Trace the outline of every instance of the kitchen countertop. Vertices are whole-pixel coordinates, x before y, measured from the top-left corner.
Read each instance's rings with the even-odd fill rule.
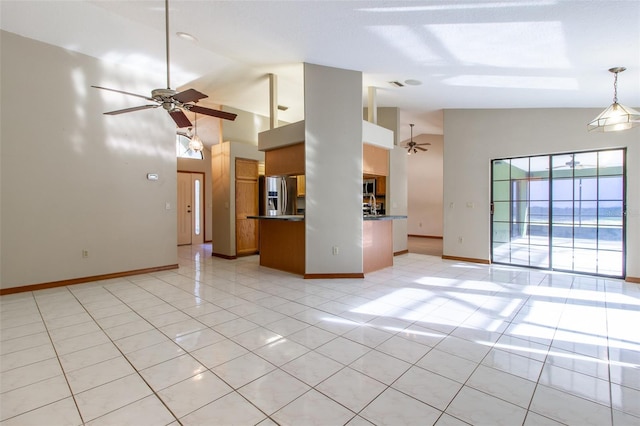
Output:
[[[304,215],[264,215],[262,216],[247,216],[248,219],[273,220],[292,221],[304,221]]]
[[[247,216],[248,219],[273,220],[292,221],[305,221],[305,215],[264,215],[262,216]],[[362,220],[369,221],[373,220],[378,221],[390,220],[403,219],[407,219],[407,216],[403,215],[365,215]]]
[[[407,219],[407,215],[365,215],[364,217],[363,215],[363,220],[367,221],[372,220],[379,220],[377,221],[384,220]]]

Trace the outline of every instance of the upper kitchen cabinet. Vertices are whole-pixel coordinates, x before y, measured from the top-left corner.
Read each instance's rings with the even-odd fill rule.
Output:
[[[363,144],[363,174],[367,175],[384,176],[388,176],[389,172],[389,155],[387,149],[367,144]]]
[[[390,130],[369,122],[363,120],[362,124],[363,148],[363,175],[389,176],[389,150],[393,148],[393,132]]]
[[[284,176],[305,175],[305,156],[304,143],[298,143],[296,144],[270,150],[265,152],[265,176]]]
[[[375,179],[376,183],[375,188],[375,195],[378,196],[382,196],[386,195],[386,176],[377,176]]]
[[[258,134],[258,149],[265,152],[265,176],[282,176],[305,175],[305,150],[304,146],[305,132],[305,124],[303,120],[299,122],[271,129]]]
[[[306,179],[304,175],[298,175],[297,178],[297,197],[304,197],[306,192]]]

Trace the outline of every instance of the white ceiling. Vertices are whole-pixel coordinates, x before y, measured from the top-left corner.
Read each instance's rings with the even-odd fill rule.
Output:
[[[640,0],[577,0],[480,1],[468,0],[430,1],[256,1],[170,0],[171,66],[171,87],[178,88],[194,87],[210,96],[204,104],[220,104],[268,115],[268,73],[278,74],[279,103],[290,108],[279,117],[287,122],[302,119],[302,62],[363,71],[363,106],[367,104],[367,86],[377,87],[377,106],[400,107],[403,126],[402,139],[409,139],[409,123],[416,123],[413,134],[442,133],[442,108],[606,107],[613,98],[613,75],[606,70],[617,65],[628,67],[619,77],[618,89],[620,103],[640,107]],[[165,87],[164,1],[60,1],[0,0],[0,23],[2,29],[105,60],[157,71],[158,78],[148,88]],[[421,81],[419,86],[392,87],[388,82],[412,80]],[[179,30],[195,35],[197,42],[186,41],[174,35]]]

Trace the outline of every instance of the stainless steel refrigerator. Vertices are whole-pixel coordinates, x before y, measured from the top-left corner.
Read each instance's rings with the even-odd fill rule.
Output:
[[[261,197],[260,204],[260,214],[269,216],[286,215],[291,215],[296,214],[297,178],[295,177],[278,176],[280,177],[261,177],[260,193]]]

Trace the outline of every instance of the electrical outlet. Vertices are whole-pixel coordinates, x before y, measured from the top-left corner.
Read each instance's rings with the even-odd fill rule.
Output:
[[[89,253],[88,250],[84,249],[82,251],[82,258],[87,258],[89,257]]]
[[[338,255],[339,253],[339,247],[337,246],[333,246],[332,249],[332,254],[334,255]]]

